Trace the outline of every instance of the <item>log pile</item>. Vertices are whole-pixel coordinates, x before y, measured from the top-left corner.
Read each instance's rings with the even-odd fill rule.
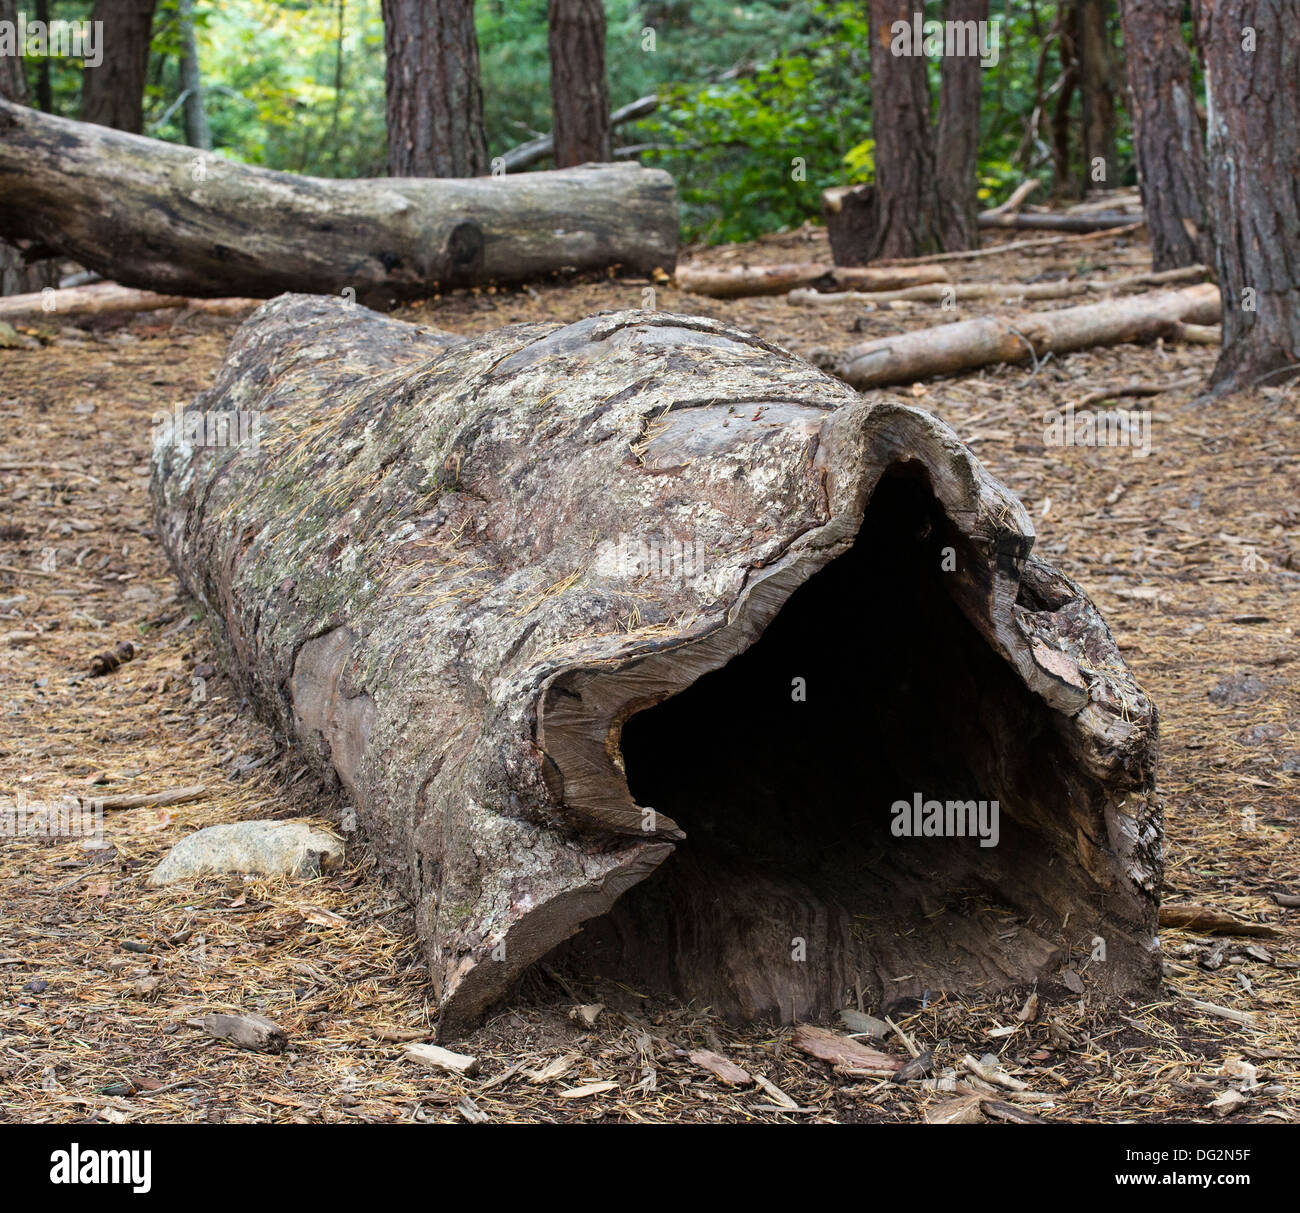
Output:
[[[597,316],[567,326],[521,325],[464,341],[327,299],[284,297],[263,306],[238,332],[216,381],[190,411],[247,413],[261,420],[252,444],[203,446],[181,425],[157,439],[152,487],[161,539],[184,585],[204,601],[223,634],[231,670],[260,712],[291,735],[355,808],[371,852],[412,901],[444,1040],[466,1029],[539,959],[697,998],[734,1017],[810,1018],[834,1012],[854,988],[884,1009],[929,990],[989,988],[1049,978],[1066,956],[1104,937],[1107,957],[1087,975],[1101,992],[1149,990],[1159,977],[1155,943],[1161,824],[1154,786],[1156,715],[1084,592],[1036,556],[1026,511],[937,419],[902,404],[873,402],[762,340],[710,320],[642,311]]]
[[[176,145],[52,116],[0,99],[0,237],[58,252],[123,285],[175,296],[269,296],[292,290],[333,295],[350,289],[357,300],[384,303],[428,295],[444,288],[531,280],[562,271],[618,269],[634,274],[671,273],[675,264],[678,218],[675,186],[669,174],[632,165],[595,166],[495,178],[328,180],[270,171]]]

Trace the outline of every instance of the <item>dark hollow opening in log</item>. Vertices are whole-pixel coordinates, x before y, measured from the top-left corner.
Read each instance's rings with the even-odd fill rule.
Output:
[[[635,801],[670,815],[688,835],[664,865],[559,951],[573,971],[637,982],[637,988],[697,999],[734,1018],[800,1018],[829,1015],[857,990],[886,1010],[930,990],[987,988],[1029,981],[1059,962],[1059,929],[1066,914],[1095,904],[1095,891],[1073,857],[1068,802],[1084,803],[1090,789],[1060,741],[1049,710],[977,632],[947,592],[944,548],[954,549],[960,570],[971,554],[933,496],[920,464],[893,468],[875,490],[854,546],[798,587],[752,647],[679,693],[626,721],[620,738],[627,779]],[[967,831],[990,825],[996,800],[996,845],[982,846],[980,837],[902,837],[894,832],[896,801],[913,805],[920,801],[960,804]]]

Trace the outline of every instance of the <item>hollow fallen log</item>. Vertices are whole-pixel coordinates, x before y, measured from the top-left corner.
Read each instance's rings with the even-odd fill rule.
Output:
[[[164,295],[122,286],[112,282],[97,282],[81,286],[46,290],[0,298],[0,320],[11,322],[16,319],[41,318],[51,321],[116,313],[131,313],[180,308],[212,315],[232,316],[254,310],[263,303],[261,299],[239,298],[201,299]]]
[[[161,539],[183,583],[206,603],[249,700],[342,788],[378,861],[412,900],[444,1040],[464,1031],[538,959],[698,999],[733,1017],[811,1018],[832,1013],[856,987],[885,1009],[929,990],[991,988],[1051,977],[1069,948],[1106,953],[1088,972],[1100,991],[1148,990],[1157,979],[1156,900],[1161,874],[1161,819],[1154,789],[1156,714],[1081,589],[1032,554],[1033,528],[1024,510],[939,420],[903,404],[872,402],[764,341],[710,320],[645,311],[596,316],[567,326],[519,325],[465,341],[322,298],[284,297],[267,304],[238,330],[214,386],[155,438],[153,493]],[[256,421],[240,446],[206,445],[211,417],[236,412]]]
[[[816,263],[789,263],[766,266],[704,266],[686,265],[679,268],[676,275],[677,286],[688,292],[719,298],[733,298],[782,294],[795,288],[834,284],[866,290],[890,290],[930,283],[948,282],[950,275],[943,267],[923,265],[903,268],[856,267],[852,268],[834,267]]]
[[[855,345],[842,352],[822,352],[814,355],[814,362],[861,390],[962,372],[997,363],[1036,362],[1049,353],[1060,354],[1097,346],[1152,341],[1162,337],[1177,337],[1183,324],[1214,325],[1220,318],[1219,288],[1208,283],[1173,291],[1154,292],[1058,310],[1024,313],[1007,317],[984,317],[903,333]]]
[[[288,290],[332,294],[351,289],[359,300],[382,302],[424,296],[442,288],[529,280],[564,270],[588,271],[617,266],[635,275],[674,270],[678,223],[675,187],[669,174],[628,164],[473,179],[396,179],[326,180],[266,170],[193,149],[52,116],[0,100],[0,236],[37,242],[125,285],[172,295],[268,297]]]

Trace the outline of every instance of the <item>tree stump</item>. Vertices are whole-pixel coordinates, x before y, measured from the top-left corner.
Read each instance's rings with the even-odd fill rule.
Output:
[[[805,1019],[832,1013],[855,988],[885,1009],[925,991],[991,989],[1050,976],[1067,952],[1097,956],[1087,975],[1104,992],[1147,990],[1157,981],[1156,901],[1161,873],[1161,818],[1154,791],[1156,714],[1083,591],[1034,555],[1028,515],[945,425],[920,410],[854,391],[758,338],[702,318],[631,310],[559,326],[523,324],[464,341],[329,299],[286,297],[265,304],[238,332],[214,386],[156,437],[152,488],[161,538],[184,585],[202,599],[222,629],[232,671],[263,715],[290,734],[350,799],[375,857],[413,902],[444,1040],[468,1028],[543,956],[708,1003],[729,1016]],[[205,445],[219,412],[254,418],[242,445]],[[957,828],[997,802],[997,842]]]

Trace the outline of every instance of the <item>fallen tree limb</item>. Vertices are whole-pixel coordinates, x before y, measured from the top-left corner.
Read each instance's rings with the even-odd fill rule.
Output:
[[[991,211],[980,212],[978,219],[980,228],[1001,228],[1053,230],[1074,233],[1089,233],[1106,230],[1129,223],[1142,222],[1142,215],[1119,211],[1078,214],[1031,212],[998,213]]]
[[[768,266],[697,266],[689,264],[679,268],[676,275],[677,286],[689,292],[719,298],[732,298],[786,293],[793,288],[818,284],[835,284],[872,290],[886,290],[924,283],[945,282],[950,278],[948,272],[940,267],[921,265],[914,268],[834,267],[818,263],[790,263]]]
[[[941,302],[991,298],[1045,300],[1075,297],[1092,293],[1120,292],[1204,278],[1207,272],[1204,265],[1124,276],[1113,279],[1086,279],[1041,283],[999,282],[919,285],[896,290],[829,292],[791,290],[789,302],[799,305],[819,305],[849,302],[875,305],[897,301],[920,302]]]
[[[1013,213],[1017,212],[1031,193],[1041,185],[1039,178],[1031,177],[1021,183],[1003,203],[987,210],[983,214],[992,216]]]
[[[1022,251],[1097,240],[1129,234],[1142,227],[1141,221],[1086,234],[1011,241],[978,249],[957,251],[928,255],[923,257],[902,259],[883,259],[873,264],[879,266],[893,266],[923,263],[937,263],[958,260],[965,260]]]
[[[547,133],[517,146],[505,152],[501,158],[506,172],[518,172],[554,155],[554,133]],[[610,130],[614,129],[626,123],[647,116],[658,108],[658,95],[647,95],[610,112]]]
[[[231,316],[255,310],[264,301],[250,298],[225,298],[203,299],[164,295],[122,286],[111,282],[98,282],[88,285],[58,289],[50,288],[44,291],[0,298],[0,320],[11,322],[17,319],[41,318],[51,320],[125,312],[129,313],[179,308],[207,314]]]
[[[561,326],[522,325],[462,341],[329,299],[286,297],[267,304],[237,332],[216,381],[190,412],[243,411],[262,419],[259,441],[229,448],[195,442],[187,423],[155,438],[152,490],[163,548],[221,630],[233,678],[352,804],[377,860],[411,899],[445,1039],[472,1023],[539,959],[701,999],[729,1016],[801,1018],[832,1014],[855,985],[883,1008],[931,992],[1032,981],[1099,934],[1108,942],[1101,990],[1149,989],[1159,976],[1155,934],[1161,824],[1154,790],[1155,714],[1083,591],[1034,556],[1027,513],[938,420],[907,406],[872,401],[757,338],[702,318],[627,311]]]
[[[1059,354],[1097,346],[1149,341],[1175,335],[1180,323],[1214,324],[1220,316],[1219,289],[1210,283],[1175,291],[1151,293],[1058,310],[1033,312],[1005,317],[984,317],[904,333],[859,344],[841,353],[822,352],[813,360],[860,390],[972,370],[998,363],[1036,362],[1049,353]]]
[[[588,271],[617,266],[637,275],[674,268],[677,238],[677,195],[670,175],[635,165],[592,166],[553,172],[466,179],[325,180],[269,171],[189,148],[51,116],[0,100],[0,236],[37,241],[124,285],[184,296],[269,296],[289,289],[333,295],[351,287],[358,299],[382,302],[424,296],[442,288],[533,279],[563,270]]]

